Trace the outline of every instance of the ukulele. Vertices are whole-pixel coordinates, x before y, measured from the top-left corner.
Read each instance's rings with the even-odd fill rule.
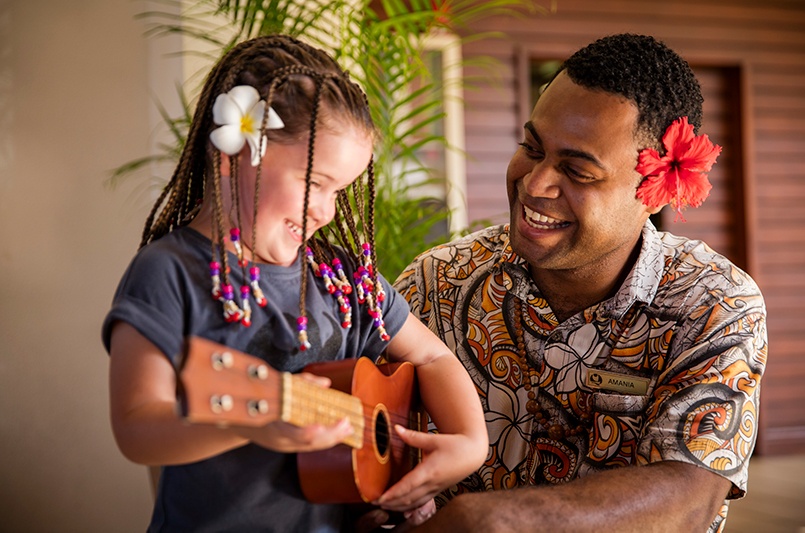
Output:
[[[178,394],[182,416],[191,423],[257,427],[279,420],[298,426],[313,424],[332,425],[347,416],[354,430],[343,442],[330,449],[297,454],[300,485],[306,498],[313,503],[367,503],[374,500],[415,466],[420,460],[419,450],[405,444],[393,429],[394,424],[426,432],[427,417],[420,407],[413,364],[407,362],[376,365],[366,357],[307,365],[304,370],[333,380],[331,388],[324,388],[289,373],[276,370],[261,359],[199,337],[187,337],[178,379]]]

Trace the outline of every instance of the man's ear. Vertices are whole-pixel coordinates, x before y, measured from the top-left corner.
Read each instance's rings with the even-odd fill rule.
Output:
[[[654,215],[658,213],[662,210],[664,206],[669,204],[665,204],[657,207],[650,207],[646,206],[646,210],[649,214],[650,215]]]

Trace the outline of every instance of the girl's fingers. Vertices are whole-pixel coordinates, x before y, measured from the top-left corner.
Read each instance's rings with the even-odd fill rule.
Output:
[[[322,387],[328,388],[331,386],[331,382],[330,378],[325,377],[316,375],[309,372],[303,372],[298,374],[298,376],[306,381],[314,383]]]
[[[393,427],[403,442],[409,445],[420,449],[426,452],[432,450],[439,436],[424,432],[408,429],[398,424]]]

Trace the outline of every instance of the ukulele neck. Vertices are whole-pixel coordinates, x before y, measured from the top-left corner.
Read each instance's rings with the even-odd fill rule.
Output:
[[[305,426],[313,424],[332,425],[345,418],[349,419],[354,432],[342,442],[359,450],[363,445],[363,439],[365,423],[365,416],[363,404],[359,398],[337,390],[324,388],[289,373],[282,373],[282,399],[281,420],[296,426]]]

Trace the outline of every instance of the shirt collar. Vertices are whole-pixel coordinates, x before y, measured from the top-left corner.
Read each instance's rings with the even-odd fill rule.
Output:
[[[658,290],[664,269],[664,262],[660,235],[650,220],[647,220],[642,230],[641,249],[636,262],[614,297],[602,303],[603,310],[609,315],[617,319],[622,318],[631,307],[637,303],[650,304],[653,300]]]
[[[616,294],[611,298],[601,303],[596,313],[602,316],[608,316],[620,320],[635,303],[649,304],[655,298],[662,276],[664,263],[660,235],[650,220],[647,220],[642,230],[641,248],[636,262]],[[527,262],[513,251],[510,242],[508,225],[505,225],[501,240],[502,250],[498,263],[503,285],[509,291],[526,301],[539,291],[530,276]],[[517,271],[524,272],[525,276],[512,274]]]
[[[527,262],[513,251],[510,241],[509,225],[508,224],[503,227],[501,235],[501,244],[502,246],[500,256],[498,260],[498,269],[502,278],[502,282],[504,286],[508,291],[517,292],[515,281],[511,274],[514,270],[522,269],[527,275],[529,271]],[[532,280],[530,285],[534,285]]]

